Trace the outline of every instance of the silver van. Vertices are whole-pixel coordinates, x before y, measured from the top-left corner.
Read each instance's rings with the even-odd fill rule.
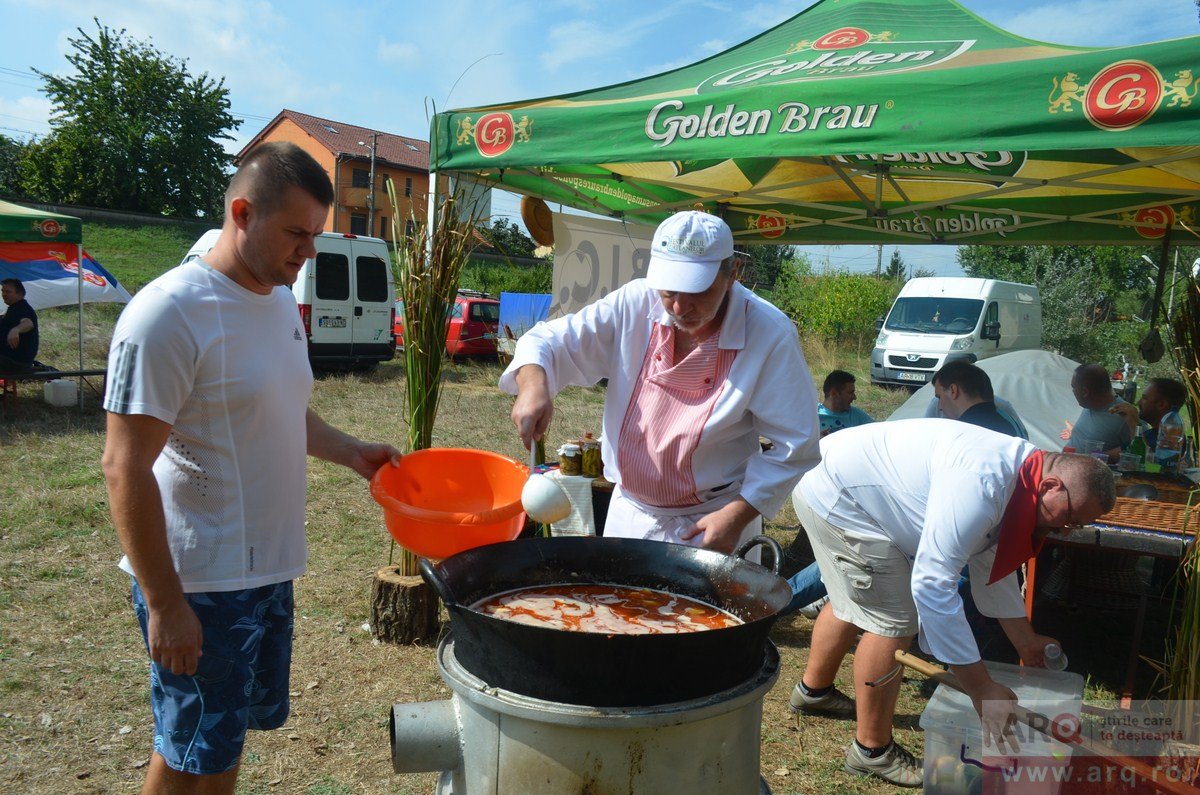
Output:
[[[369,367],[394,357],[394,289],[387,243],[381,239],[347,234],[322,233],[315,240],[316,256],[306,261],[292,289],[307,336],[310,363],[315,367]],[[215,246],[222,230],[214,229],[204,233],[188,251],[180,264],[203,256]]]

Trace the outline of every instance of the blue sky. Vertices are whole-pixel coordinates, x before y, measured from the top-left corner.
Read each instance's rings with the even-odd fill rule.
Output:
[[[31,69],[65,73],[68,39],[79,27],[94,33],[93,17],[188,62],[193,72],[225,77],[235,115],[245,120],[231,146],[235,151],[283,107],[411,137],[427,138],[429,103],[441,109],[558,94],[629,80],[674,68],[726,49],[804,10],[811,2],[773,3],[730,0],[666,0],[656,3],[610,0],[443,0],[432,2],[318,2],[311,0],[129,0],[99,4],[96,0],[0,0],[0,14],[10,32],[0,53],[0,133],[21,138],[48,133],[50,108]],[[1195,0],[961,0],[962,4],[991,23],[1029,38],[1085,46],[1109,46],[1200,34]],[[875,247],[817,247],[808,251],[816,263],[854,270],[874,269]],[[946,275],[959,274],[951,247],[901,246],[905,261]],[[494,202],[495,212],[516,217],[517,199],[508,195]]]

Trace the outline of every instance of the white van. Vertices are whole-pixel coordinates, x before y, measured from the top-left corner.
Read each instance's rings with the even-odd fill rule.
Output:
[[[1041,303],[1037,286],[987,279],[959,277],[914,278],[905,284],[880,327],[871,358],[871,383],[918,386],[930,381],[934,373],[948,362],[962,359],[971,362],[1016,350],[1040,348],[1042,332]]]
[[[322,233],[315,240],[317,256],[306,261],[292,289],[308,339],[309,359],[314,366],[337,367],[369,366],[394,358],[395,342],[392,331],[394,319],[394,291],[387,243],[381,239],[347,234]],[[202,257],[212,249],[220,235],[220,229],[206,231],[189,250],[182,262]]]

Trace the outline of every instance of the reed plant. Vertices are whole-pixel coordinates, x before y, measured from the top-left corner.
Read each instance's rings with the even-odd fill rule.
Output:
[[[397,295],[402,302],[404,351],[403,358],[406,379],[407,453],[431,447],[441,391],[445,344],[450,317],[456,299],[460,278],[474,244],[474,230],[478,218],[472,213],[462,213],[455,195],[447,195],[436,208],[432,227],[427,217],[409,217],[414,230],[408,235],[393,182],[387,181],[387,191],[392,210],[391,219]],[[404,549],[399,562],[401,575],[418,574],[415,555]]]
[[[1175,705],[1175,711],[1188,743],[1200,743],[1200,669],[1196,666],[1200,657],[1200,547],[1194,542],[1189,545],[1178,571],[1177,589],[1181,596],[1180,620],[1172,638],[1168,638],[1164,663],[1161,671],[1164,677],[1166,698]],[[1200,408],[1200,285],[1194,280],[1188,280],[1183,299],[1170,323],[1180,376],[1188,393],[1188,411],[1192,420],[1188,440],[1193,453],[1200,448],[1200,425],[1197,421]],[[1184,522],[1193,528],[1197,526],[1194,514],[1196,492],[1194,490]]]

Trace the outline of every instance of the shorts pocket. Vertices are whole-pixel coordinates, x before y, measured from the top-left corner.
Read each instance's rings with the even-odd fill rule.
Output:
[[[235,665],[232,661],[214,655],[210,653],[203,653],[200,658],[194,678],[203,685],[211,686],[223,684],[232,678]]]
[[[852,588],[858,591],[867,591],[871,589],[874,578],[874,570],[870,565],[841,554],[835,554],[833,558],[836,565]]]

